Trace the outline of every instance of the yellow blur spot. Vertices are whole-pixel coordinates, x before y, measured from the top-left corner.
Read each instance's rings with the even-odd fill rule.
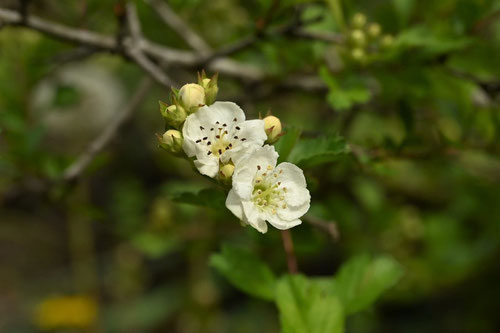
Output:
[[[97,317],[98,306],[96,300],[92,297],[81,295],[77,295],[75,296],[56,296],[45,299],[37,305],[35,313],[35,322],[38,327],[43,330],[50,330],[64,328],[88,328],[95,324]]]

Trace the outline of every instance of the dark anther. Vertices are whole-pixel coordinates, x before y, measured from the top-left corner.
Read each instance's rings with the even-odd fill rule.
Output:
[[[201,139],[197,140],[196,139],[196,143],[200,143],[201,141]]]
[[[235,130],[240,130],[240,127],[238,126],[234,127],[237,129]]]

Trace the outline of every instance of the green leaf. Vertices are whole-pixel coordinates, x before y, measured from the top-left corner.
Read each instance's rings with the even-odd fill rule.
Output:
[[[339,300],[334,294],[324,287],[324,284],[312,279],[309,279],[301,275],[285,275],[278,283],[276,291],[276,300],[278,308],[280,312],[280,319],[282,326],[282,332],[287,333],[339,333],[343,332],[344,322],[344,316],[342,306]]]
[[[343,304],[346,314],[349,314],[363,310],[369,306],[386,290],[393,286],[399,279],[403,272],[402,268],[394,259],[384,256],[373,259],[366,255],[353,258],[345,264],[344,264],[334,278],[333,290]]]
[[[171,200],[179,203],[183,203],[214,208],[216,209],[225,207],[226,194],[221,190],[213,188],[206,188],[208,189],[203,189],[196,192],[187,192],[173,193],[169,196]]]
[[[371,98],[371,92],[363,83],[361,79],[355,76],[347,77],[344,81],[343,85],[340,85],[326,67],[321,67],[319,73],[319,74],[322,79],[329,88],[329,92],[327,96],[327,101],[334,110],[344,110],[349,109],[355,105],[365,103]]]
[[[279,141],[274,144],[275,148],[279,155],[278,164],[286,160],[299,139],[301,134],[301,130],[295,127],[293,127],[286,130],[286,134],[281,137]]]
[[[312,139],[304,139],[298,142],[288,157],[288,161],[301,166],[306,167],[317,165],[333,161],[339,157],[339,155],[348,153],[349,149],[346,144],[345,140],[341,137],[337,135],[331,135],[331,136]]]
[[[251,253],[243,249],[225,244],[222,249],[222,253],[218,254],[213,254],[210,259],[210,264],[214,267],[232,283],[237,288],[246,293],[256,297],[271,301],[274,299],[276,280],[275,276],[267,265]]]

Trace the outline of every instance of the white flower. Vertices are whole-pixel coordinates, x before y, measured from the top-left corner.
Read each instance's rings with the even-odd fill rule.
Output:
[[[253,120],[245,121],[245,115],[239,106],[231,102],[215,102],[214,104],[202,107],[195,113],[188,116],[183,127],[183,135],[184,139],[183,148],[186,154],[190,157],[196,156],[195,165],[200,173],[211,177],[215,177],[219,170],[219,160],[226,164],[231,160],[236,165],[240,159],[244,157],[246,153],[250,152],[252,147],[258,146],[262,146],[267,137],[264,128],[264,120]]]
[[[306,213],[310,206],[310,194],[306,187],[306,181],[302,170],[293,164],[285,162],[276,166],[278,155],[272,146],[267,145],[258,148],[243,161],[236,165],[232,180],[233,187],[229,193],[226,202],[226,206],[230,211],[244,222],[249,224],[264,234],[267,230],[266,221],[278,229],[288,229],[301,223],[300,217]]]

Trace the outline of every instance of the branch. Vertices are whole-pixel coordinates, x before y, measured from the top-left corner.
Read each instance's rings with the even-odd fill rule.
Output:
[[[303,220],[310,224],[314,227],[321,231],[326,233],[331,237],[333,241],[338,241],[340,238],[340,234],[336,223],[334,222],[325,221],[321,219],[311,215],[304,215]]]
[[[125,50],[126,54],[138,65],[154,79],[159,83],[167,87],[173,86],[173,81],[167,76],[161,68],[154,63],[146,56],[144,54],[142,50],[142,35],[140,22],[138,18],[136,7],[133,3],[128,3],[126,6],[126,14],[128,27],[131,35],[131,39],[128,44],[131,44]]]
[[[158,15],[163,21],[166,24],[180,36],[181,36],[188,45],[195,50],[201,53],[207,53],[211,51],[210,46],[193,30],[181,19],[164,1],[158,0],[143,0],[147,3],[155,10]]]
[[[281,233],[283,244],[287,259],[287,263],[288,269],[290,274],[294,274],[298,273],[298,266],[296,257],[294,251],[293,241],[292,239],[290,230],[281,230]]]
[[[151,79],[145,78],[140,83],[135,93],[127,105],[116,114],[106,128],[90,143],[85,151],[67,168],[63,174],[62,180],[69,182],[75,181],[83,172],[96,156],[99,153],[106,147],[115,135],[117,131],[121,126],[141,104],[147,94],[150,90],[152,83]]]

